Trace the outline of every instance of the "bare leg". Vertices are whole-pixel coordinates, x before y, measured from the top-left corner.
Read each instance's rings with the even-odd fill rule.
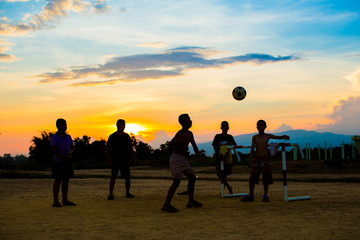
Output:
[[[188,178],[188,186],[189,198],[189,202],[194,202],[194,191],[195,187],[196,177],[195,175],[189,175]]]
[[[125,179],[125,182],[126,194],[129,194],[130,192],[131,180],[129,179]]]
[[[55,178],[53,186],[53,191],[54,203],[59,203],[59,192],[60,188],[61,180],[56,180]]]
[[[226,177],[224,177],[224,181],[223,179],[224,184],[227,188],[230,194],[232,194],[233,193],[231,185],[229,184]]]
[[[116,178],[112,178],[110,179],[109,188],[109,195],[113,196],[113,192],[115,184]]]
[[[249,194],[250,196],[254,196],[254,192],[255,184],[251,183],[249,185],[249,192],[250,190]]]
[[[173,197],[180,183],[180,179],[173,179],[173,182],[168,191],[167,195],[166,200],[163,206],[166,207],[170,206],[172,204],[170,204]]]
[[[128,179],[125,179],[126,196],[126,198],[132,198],[134,197],[130,192],[131,181],[129,177]]]
[[[69,179],[65,180],[63,180],[62,185],[62,199],[63,203],[68,201],[68,189]]]
[[[189,208],[193,207],[199,207],[203,206],[203,204],[199,202],[194,199],[194,191],[195,187],[196,177],[195,175],[189,175],[188,178],[189,182],[188,183],[189,201],[188,204],[185,205]]]
[[[264,184],[264,195],[267,196],[268,194],[269,185],[268,184]]]

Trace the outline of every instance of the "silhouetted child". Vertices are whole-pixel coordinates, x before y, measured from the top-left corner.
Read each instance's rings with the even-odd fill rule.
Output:
[[[236,145],[236,143],[232,135],[228,134],[229,126],[228,122],[227,121],[223,121],[222,123],[221,121],[221,127],[222,133],[220,134],[216,134],[212,143],[215,153],[215,163],[217,175],[221,181],[227,188],[230,194],[232,194],[233,193],[232,188],[228,182],[227,180],[227,176],[232,174],[232,168],[231,163],[226,163],[226,156],[222,156],[220,152],[220,147],[226,145]],[[221,171],[221,160],[223,160],[224,164],[224,171]]]
[[[161,210],[169,212],[176,212],[179,210],[171,205],[171,201],[180,183],[182,175],[186,175],[188,179],[188,193],[189,199],[187,205],[185,206],[189,208],[194,207],[200,207],[204,205],[194,199],[194,192],[196,177],[186,157],[187,155],[189,142],[193,147],[195,153],[200,160],[200,154],[194,139],[193,133],[188,129],[192,127],[192,122],[188,114],[183,114],[179,116],[178,120],[182,127],[182,129],[178,131],[173,139],[168,144],[173,147],[173,152],[170,158],[170,168],[173,178],[173,182],[168,191],[167,195],[166,200]]]
[[[135,197],[130,193],[130,187],[131,183],[130,176],[130,159],[132,160],[132,164],[135,164],[135,158],[131,139],[129,135],[124,132],[125,126],[125,120],[119,119],[117,122],[117,131],[111,134],[108,139],[106,147],[106,153],[108,162],[111,167],[111,177],[109,185],[109,193],[108,200],[114,200],[113,189],[114,191],[115,182],[120,170],[121,179],[125,179],[126,198],[131,198]]]
[[[60,186],[62,183],[62,204],[65,206],[76,206],[76,204],[68,200],[68,192],[69,178],[74,177],[74,173],[72,165],[71,154],[73,150],[73,142],[71,136],[66,133],[67,127],[66,120],[59,118],[56,122],[56,126],[58,130],[50,139],[50,146],[53,153],[54,153],[53,160],[52,177],[54,178],[53,191],[54,202],[52,206],[55,207],[62,207],[59,201],[59,192]]]
[[[263,120],[259,120],[257,123],[258,134],[252,137],[252,142],[250,154],[249,159],[249,163],[252,168],[249,183],[250,192],[249,195],[243,198],[242,201],[247,202],[254,201],[254,192],[255,184],[259,184],[259,177],[262,172],[262,177],[264,189],[264,195],[262,201],[265,202],[269,202],[268,193],[268,189],[269,185],[273,183],[270,156],[268,148],[268,143],[269,139],[280,139],[289,140],[289,136],[285,135],[280,136],[276,136],[271,134],[264,133],[266,126],[266,122]]]

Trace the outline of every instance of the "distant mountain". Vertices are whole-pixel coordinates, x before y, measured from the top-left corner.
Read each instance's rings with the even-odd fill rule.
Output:
[[[342,142],[346,144],[350,144],[352,142],[351,137],[354,135],[347,135],[331,133],[328,132],[322,133],[314,131],[298,130],[291,130],[272,134],[277,135],[288,135],[290,138],[290,143],[295,143],[299,144],[301,148],[305,148],[309,142],[312,148],[316,147],[320,144],[321,147],[324,147],[326,141],[327,147],[332,146],[332,147],[341,146]],[[249,146],[251,145],[251,140],[253,135],[258,133],[254,133],[250,134],[247,134],[235,136],[233,137],[238,145]],[[212,145],[212,141],[208,142],[202,143],[197,144],[199,149],[204,149],[207,155],[212,155],[214,152]],[[282,141],[271,139],[270,142],[282,142]],[[249,152],[249,150],[244,150],[244,152]]]

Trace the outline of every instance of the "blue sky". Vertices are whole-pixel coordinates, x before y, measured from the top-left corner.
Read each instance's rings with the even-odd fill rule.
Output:
[[[86,1],[76,0],[24,1],[0,1],[0,142],[2,146],[0,153],[26,153],[32,136],[38,135],[41,130],[55,131],[54,121],[59,117],[68,119],[69,131],[73,136],[89,135],[94,139],[106,138],[114,129],[114,124],[119,117],[127,120],[129,131],[156,147],[173,136],[178,129],[177,116],[184,112],[189,113],[194,123],[192,129],[198,142],[210,141],[219,130],[221,120],[229,120],[231,133],[235,135],[256,132],[255,124],[258,119],[265,119],[268,123],[268,131],[274,132],[291,129],[301,129],[351,134],[360,134],[360,95],[360,1],[145,1]],[[243,101],[236,101],[230,96],[234,86],[244,86],[249,94]]]

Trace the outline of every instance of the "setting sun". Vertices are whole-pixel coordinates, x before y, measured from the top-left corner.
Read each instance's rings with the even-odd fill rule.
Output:
[[[127,123],[125,127],[125,130],[124,131],[130,134],[131,133],[133,133],[135,136],[138,135],[139,132],[142,131],[146,130],[147,129],[143,126],[135,123]]]

